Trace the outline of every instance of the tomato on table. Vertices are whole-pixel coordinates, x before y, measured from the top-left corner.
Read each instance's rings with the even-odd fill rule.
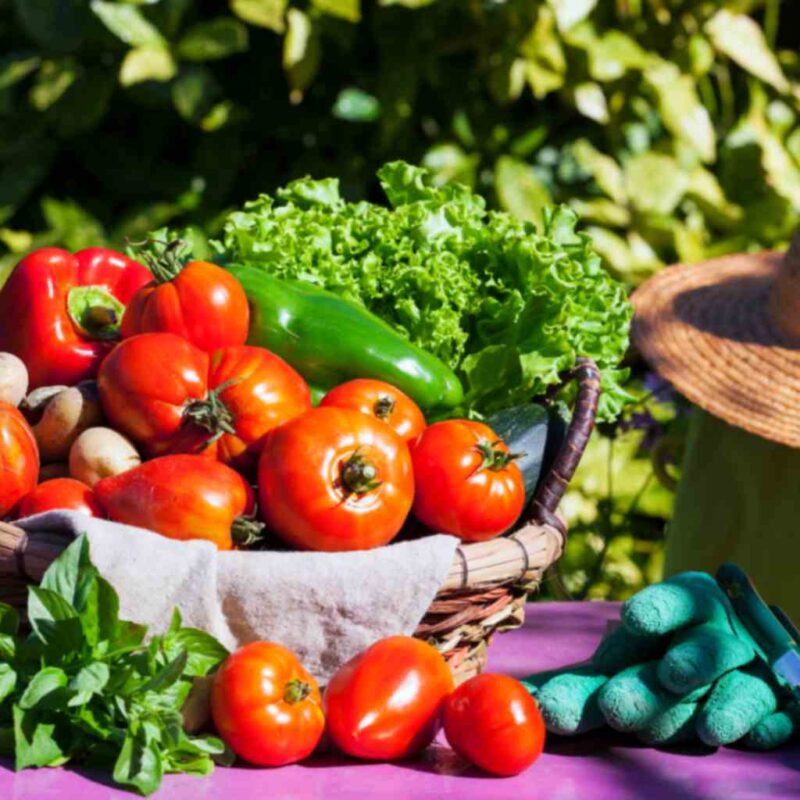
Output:
[[[465,420],[447,420],[430,425],[411,446],[416,491],[413,512],[419,521],[433,530],[456,535],[468,543],[492,538],[509,529],[516,521],[523,510],[525,498],[524,480],[518,466],[513,462],[514,456],[491,428],[480,422]]]
[[[260,510],[269,527],[291,545],[306,549],[329,551],[362,550],[386,544],[399,532],[411,508],[414,486],[410,455],[406,444],[393,430],[379,420],[353,410],[328,407],[314,409],[272,430],[267,436],[259,465]]]
[[[545,740],[545,726],[535,700],[520,682],[506,675],[486,673],[470,679],[457,688],[445,703],[443,719],[445,734],[449,743],[458,754],[490,773],[501,776],[513,776],[527,769],[542,753]]]
[[[355,379],[339,385],[330,390],[320,402],[320,407],[330,406],[342,408],[350,408],[375,417],[387,423],[402,438],[410,444],[425,428],[426,422],[423,414],[419,407],[410,397],[395,387],[385,382],[372,379]]]
[[[214,677],[211,699],[212,716],[218,733],[238,756],[255,765],[276,767],[297,762],[309,756],[319,743],[325,724],[319,688],[316,682],[291,651],[277,643],[258,641],[247,645],[228,657]]]
[[[395,636],[380,640],[342,666],[330,680],[323,697],[328,732],[335,746],[346,754],[367,760],[390,761],[403,759],[417,754],[432,741],[439,729],[444,701],[453,690],[453,677],[442,655],[428,643],[406,636]]]
[[[221,349],[212,354],[208,378],[209,391],[217,393],[216,409],[208,408],[211,417],[215,412],[225,422],[217,445],[217,456],[221,461],[247,473],[255,472],[266,434],[275,427],[306,412],[311,409],[311,394],[308,386],[301,376],[280,357],[263,348],[240,346]]]
[[[102,479],[94,487],[96,497],[112,520],[148,529],[175,540],[208,540],[221,550],[231,550],[234,543],[258,533],[250,516],[254,510],[254,496],[251,488],[239,473],[219,462],[198,456],[184,454],[159,457],[118,475]]]
[[[20,357],[28,369],[31,389],[53,385],[71,386],[95,376],[101,362],[119,338],[121,321],[126,305],[137,290],[153,277],[145,266],[115,251],[94,247],[73,254],[57,248],[44,248],[31,252],[18,263],[0,292],[0,351],[8,351]]]
[[[11,404],[0,401],[0,518],[5,517],[15,508],[21,499],[35,488],[37,482],[39,469],[39,451],[33,432],[23,415]]]
[[[69,478],[55,478],[40,483],[36,488],[23,498],[17,510],[17,517],[22,518],[52,510],[73,510],[95,517],[101,518],[105,516],[104,511],[90,487],[80,481]]]
[[[181,253],[184,243],[178,241],[165,244],[160,257],[145,256],[154,279],[138,291],[131,300],[122,321],[122,334],[124,338],[147,332],[167,332],[179,335],[209,354],[218,348],[245,344],[248,334],[250,313],[246,295],[238,281],[226,270],[212,263],[198,260],[182,264]]]

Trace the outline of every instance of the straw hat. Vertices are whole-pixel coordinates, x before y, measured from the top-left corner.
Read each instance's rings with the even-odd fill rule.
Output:
[[[800,231],[796,232],[787,254],[769,252],[728,256],[696,265],[679,265],[665,269],[643,284],[631,297],[636,311],[631,338],[652,367],[694,403],[729,423],[770,440],[800,449]]]

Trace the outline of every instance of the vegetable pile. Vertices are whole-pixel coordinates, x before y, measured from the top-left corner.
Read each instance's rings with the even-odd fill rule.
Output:
[[[606,273],[587,236],[576,232],[577,216],[565,207],[546,211],[541,229],[504,213],[487,211],[483,199],[458,183],[435,187],[427,171],[401,162],[391,162],[377,172],[391,208],[364,202],[348,203],[340,197],[337,180],[297,180],[272,196],[264,195],[228,217],[219,249],[225,261],[254,265],[278,277],[300,278],[359,302],[406,334],[410,340],[457,370],[467,386],[466,409],[485,413],[534,398],[559,381],[559,374],[574,365],[577,355],[593,357],[604,373],[600,419],[614,419],[627,396],[620,385],[626,374],[617,367],[626,350],[631,312],[624,288]]]
[[[613,417],[624,398],[617,366],[625,348],[630,308],[564,210],[548,213],[541,233],[502,214],[486,214],[482,200],[460,187],[434,188],[423,172],[398,162],[380,171],[392,208],[342,202],[333,181],[301,181],[229,218],[218,264],[185,257],[179,242],[149,242],[140,261],[99,247],[71,253],[51,248],[33,252],[18,264],[0,296],[0,403],[0,518],[14,519],[61,508],[145,528],[175,540],[203,539],[222,551],[280,546],[331,552],[380,548],[399,536],[444,531],[470,543],[497,537],[517,524],[552,444],[549,412],[541,406],[512,407],[555,384],[580,355],[594,356],[605,369],[605,418]],[[208,634],[183,628],[177,615],[168,633],[146,640],[143,627],[117,619],[118,597],[89,561],[88,544],[81,539],[67,550],[29,595],[30,637],[17,636],[19,618],[10,607],[0,606],[0,746],[15,753],[17,767],[59,765],[73,758],[110,767],[117,782],[148,794],[169,771],[206,773],[226,749],[218,739],[187,735],[180,715],[195,680],[214,672],[227,654]],[[393,637],[374,644],[336,672],[324,694],[293,653],[275,642],[254,642],[228,658],[213,678],[210,709],[218,732],[237,755],[257,765],[291,764],[313,753],[325,729],[338,750],[361,759],[395,760],[415,755],[430,743],[442,724],[456,751],[490,772],[515,775],[540,754],[544,736],[536,705],[517,683],[494,679],[454,692],[450,668],[436,648],[410,637]]]

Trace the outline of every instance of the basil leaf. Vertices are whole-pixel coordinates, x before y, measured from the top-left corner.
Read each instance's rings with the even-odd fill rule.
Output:
[[[4,603],[0,603],[0,634],[15,635],[18,631],[20,619],[19,614],[13,607]]]
[[[173,633],[169,633],[165,636],[164,643],[165,648],[179,648],[185,650],[188,656],[184,675],[193,677],[206,675],[218,666],[229,654],[228,650],[210,634],[194,628],[182,628]]]
[[[8,697],[15,689],[17,682],[17,674],[10,664],[0,662],[0,703]]]
[[[19,708],[25,711],[36,708],[41,705],[47,705],[52,699],[53,694],[67,686],[68,678],[64,671],[56,667],[46,667],[41,670],[31,679],[17,704]]]
[[[49,721],[45,721],[37,711],[27,711],[15,705],[13,709],[13,716],[15,747],[15,767],[18,771],[27,767],[58,766],[69,761],[69,756],[62,749],[54,737],[55,723]]]
[[[62,595],[43,587],[29,587],[28,618],[33,631],[45,646],[51,649],[67,653],[80,651],[84,640],[82,626],[76,610]]]
[[[86,535],[81,535],[68,545],[51,564],[40,582],[40,586],[59,595],[70,604],[74,603],[78,587],[81,572],[91,566],[89,558],[89,543]]]
[[[83,667],[69,682],[69,689],[76,694],[68,702],[68,706],[78,706],[87,703],[93,695],[100,694],[107,684],[110,676],[110,670],[108,664],[101,662],[96,662]]]
[[[113,770],[113,778],[117,783],[133,787],[145,795],[153,793],[160,785],[163,775],[163,767],[161,754],[156,742],[148,742],[143,730],[139,727],[127,734]]]

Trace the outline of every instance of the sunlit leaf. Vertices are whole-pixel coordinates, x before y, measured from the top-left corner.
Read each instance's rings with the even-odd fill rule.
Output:
[[[139,9],[131,5],[100,0],[92,0],[90,6],[95,15],[99,18],[109,31],[122,41],[133,46],[145,46],[164,45],[164,40],[161,34],[155,26],[147,20]]]
[[[498,159],[495,169],[495,182],[498,199],[502,208],[521,219],[536,223],[540,222],[542,209],[552,202],[548,189],[537,176],[533,168],[529,164],[507,156]]]
[[[157,46],[143,46],[130,49],[124,58],[120,68],[119,81],[124,86],[128,86],[148,80],[163,82],[171,80],[175,76],[177,69],[175,62],[168,48]]]
[[[278,33],[283,33],[286,29],[284,17],[289,0],[231,0],[231,10],[241,19],[250,24],[271,29]]]
[[[673,157],[655,153],[644,153],[630,158],[626,163],[624,169],[626,191],[634,206],[641,211],[666,215],[672,213],[685,194],[688,186],[688,177]]]
[[[327,14],[341,18],[350,22],[358,22],[361,17],[361,0],[312,0],[312,5],[321,12]]]
[[[559,30],[562,32],[568,30],[588,16],[593,11],[597,4],[597,0],[548,0],[549,4],[554,10]]]
[[[29,53],[11,53],[0,59],[0,91],[4,90],[22,80],[39,67],[41,60],[39,56]]]
[[[717,50],[726,55],[744,69],[782,92],[789,91],[790,86],[776,57],[769,47],[761,27],[751,18],[743,14],[737,14],[723,8],[716,13],[706,24],[705,29]]]
[[[230,17],[219,17],[207,21],[198,23],[189,29],[178,42],[177,49],[180,57],[193,61],[204,61],[222,59],[243,51],[247,49],[249,41],[247,28],[239,21]]]
[[[318,38],[315,34],[310,18],[297,8],[290,8],[287,13],[288,30],[284,39],[283,54],[283,65],[294,91],[298,93],[297,99],[302,98],[302,93],[312,81],[319,67],[320,55],[320,50]]]
[[[57,102],[73,83],[77,76],[77,69],[74,60],[69,58],[56,61],[46,61],[37,74],[35,82],[29,93],[31,105],[39,111],[44,111]]]
[[[609,121],[609,114],[605,96],[602,89],[599,84],[592,82],[585,82],[576,86],[574,90],[574,99],[576,107],[583,115],[599,123],[605,123]]]
[[[573,146],[572,151],[580,166],[594,178],[598,185],[610,198],[618,203],[624,203],[626,199],[624,176],[622,169],[613,158],[600,152],[587,139],[579,139]]]
[[[614,227],[623,228],[628,226],[631,221],[631,216],[627,207],[603,198],[588,200],[575,198],[570,201],[570,205],[580,217],[588,222],[593,222]]]
[[[339,93],[333,106],[332,113],[336,118],[352,122],[371,122],[380,118],[381,108],[379,100],[374,96],[354,87],[349,87],[344,89]]]
[[[476,172],[480,157],[475,153],[467,154],[459,145],[444,143],[434,147],[427,151],[422,160],[422,165],[431,170],[434,176],[434,182],[439,185],[453,181],[473,186],[475,182]]]

